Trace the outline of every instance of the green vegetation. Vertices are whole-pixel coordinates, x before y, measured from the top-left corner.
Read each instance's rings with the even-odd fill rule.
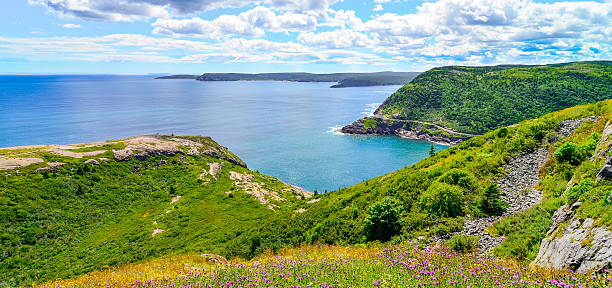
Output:
[[[421,73],[415,72],[386,72],[364,73],[339,73],[323,74],[301,73],[261,73],[257,74],[239,73],[206,73],[196,78],[198,81],[281,81],[304,82],[338,82],[338,84],[332,85],[331,88],[370,86],[393,85],[402,85],[408,83]]]
[[[482,201],[481,209],[486,212],[490,214],[499,214],[503,212],[505,204],[500,199],[500,195],[499,188],[495,182],[484,189],[484,197]]]
[[[401,203],[393,198],[387,197],[373,204],[369,209],[369,214],[365,219],[364,226],[366,234],[368,240],[374,240],[387,241],[391,239],[391,237],[397,235],[401,230],[403,223],[401,215],[402,214]]]
[[[451,249],[457,252],[462,253],[471,252],[475,250],[478,246],[478,237],[467,236],[462,234],[456,234],[450,239],[446,241],[446,245]]]
[[[34,173],[32,169],[0,170],[0,276],[0,286],[28,285],[33,282],[74,276],[107,266],[130,262],[136,262],[156,256],[185,252],[210,253],[222,254],[246,228],[259,229],[263,226],[274,225],[274,220],[264,224],[260,219],[269,219],[278,215],[278,219],[290,218],[296,207],[305,203],[302,193],[271,177],[260,174],[220,158],[233,159],[233,154],[218,154],[218,158],[203,154],[199,155],[153,156],[141,160],[131,157],[123,161],[99,161],[99,164],[83,163],[88,159],[80,159],[40,152],[68,164]],[[278,249],[286,243],[284,239],[259,243],[251,237],[251,246],[244,247],[243,255],[256,255],[267,249]],[[204,151],[218,148],[208,137],[183,137],[209,145],[200,148]],[[214,162],[223,164],[215,176],[205,172]],[[246,193],[260,193],[267,203],[263,204],[255,197]],[[232,175],[241,175],[245,181],[235,179]],[[82,151],[98,151],[91,147]],[[115,144],[115,149],[126,146]],[[97,147],[108,150],[108,145]]]
[[[612,94],[612,61],[597,61],[595,62],[579,62],[538,66],[508,66],[474,67],[452,66],[435,68],[423,73],[389,97],[376,113],[391,119],[417,120],[437,124],[466,133],[479,134],[528,119],[535,118],[548,113],[577,105],[596,102],[610,98]]]
[[[368,206],[388,196],[402,201],[403,223],[401,233],[391,240],[414,239],[418,237],[444,236],[463,229],[464,214],[475,216],[499,215],[505,207],[505,203],[501,202],[495,180],[504,176],[506,172],[502,166],[512,157],[533,151],[545,144],[551,154],[565,143],[572,142],[581,147],[593,147],[593,139],[598,139],[612,113],[612,100],[595,103],[545,115],[537,119],[524,121],[520,124],[498,129],[470,139],[444,150],[409,167],[333,192],[322,195],[321,200],[311,207],[308,214],[293,219],[293,225],[304,227],[309,235],[308,241],[326,243],[361,243],[367,239],[363,221],[368,215]],[[580,208],[577,214],[595,218],[600,225],[609,225],[612,213],[609,205],[605,204],[608,191],[612,188],[610,181],[594,179],[604,160],[589,160],[595,149],[585,149],[586,156],[576,165],[552,157],[543,168],[539,187],[545,195],[544,201],[535,207],[503,219],[489,229],[491,235],[507,237],[501,247],[494,251],[498,255],[523,261],[529,261],[535,257],[541,241],[550,227],[552,213],[568,200],[565,193],[566,187],[573,177],[573,183],[579,183],[588,177],[595,182],[594,187],[577,197],[589,210]],[[548,141],[555,138],[561,122],[568,119],[577,119],[593,116],[600,116],[597,120],[584,122],[571,136],[560,140],[553,145]]]

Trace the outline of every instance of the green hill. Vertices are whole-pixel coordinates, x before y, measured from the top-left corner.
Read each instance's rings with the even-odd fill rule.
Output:
[[[279,214],[278,218],[291,217],[297,205],[306,201],[312,194],[282,183],[277,179],[248,170],[241,160],[225,148],[206,137],[182,137],[151,135],[119,140],[77,145],[28,146],[0,149],[0,260],[0,286],[28,285],[34,281],[45,281],[77,275],[110,265],[138,261],[152,257],[183,252],[220,253],[244,230],[273,224],[262,221]],[[255,245],[251,250],[257,254],[263,249]]]
[[[612,61],[595,61],[535,66],[524,66],[508,65],[484,67],[475,67],[453,66],[435,68],[423,73],[389,97],[377,110],[375,117],[360,120],[342,130],[347,133],[359,133],[398,134],[415,138],[427,138],[419,135],[439,136],[441,142],[446,136],[453,144],[472,136],[453,133],[479,134],[528,119],[536,118],[547,113],[582,104],[591,103],[612,98]],[[441,129],[435,125],[447,128],[447,130]]]

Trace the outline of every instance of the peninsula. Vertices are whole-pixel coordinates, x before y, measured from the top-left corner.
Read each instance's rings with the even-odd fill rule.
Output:
[[[287,73],[260,73],[256,74],[240,73],[205,73],[201,75],[172,75],[159,77],[155,79],[194,79],[200,81],[279,81],[302,82],[337,82],[337,84],[332,85],[331,88],[355,87],[394,85],[403,85],[408,83],[421,73],[419,72],[397,72],[383,71],[385,72],[363,73],[340,73],[318,74],[297,72]]]

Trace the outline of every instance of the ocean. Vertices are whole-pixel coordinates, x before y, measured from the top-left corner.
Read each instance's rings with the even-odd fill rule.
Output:
[[[312,191],[317,190],[321,192],[334,190],[411,165],[428,155],[430,143],[391,136],[359,136],[338,134],[334,130],[374,111],[380,104],[401,86],[362,87],[331,89],[329,83],[263,82],[204,82],[192,80],[156,80],[150,76],[83,75],[16,75],[0,76],[0,147],[40,144],[64,144],[116,139],[145,134],[162,133],[180,135],[202,135],[209,136],[239,156],[250,168]],[[438,151],[446,146],[435,145]]]

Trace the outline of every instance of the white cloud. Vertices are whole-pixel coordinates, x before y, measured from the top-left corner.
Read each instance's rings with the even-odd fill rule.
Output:
[[[132,21],[152,18],[153,32],[158,35],[173,36],[160,38],[141,35],[112,35],[86,38],[42,37],[31,39],[5,38],[8,42],[0,41],[0,48],[16,53],[67,57],[63,53],[72,53],[73,57],[97,59],[136,59],[150,59],[154,61],[186,61],[190,59],[225,62],[320,63],[365,63],[369,64],[420,63],[424,66],[453,64],[536,63],[594,59],[608,59],[612,57],[612,0],[601,2],[592,1],[541,3],[530,0],[439,0],[423,1],[412,14],[388,9],[378,14],[363,16],[351,10],[336,10],[331,6],[339,0],[224,0],[28,0],[30,4],[46,6],[49,10],[62,16],[101,21]],[[208,19],[197,12],[222,8],[240,8],[239,13],[223,10],[224,15]],[[375,0],[370,2],[380,8],[392,0]],[[201,39],[181,40],[172,37],[192,37]],[[410,4],[397,0],[393,7]],[[76,24],[65,24],[64,28],[77,28]],[[278,35],[267,38],[272,33],[284,33],[288,36]],[[270,41],[280,37],[284,41]]]
[[[68,23],[61,26],[68,29],[76,29],[83,28],[82,25],[78,24],[74,24]]]
[[[369,34],[382,46],[411,57],[452,57],[469,61],[471,56],[484,55],[487,51],[492,54],[484,58],[493,58],[514,48],[543,51],[534,53],[554,57],[549,50],[555,48],[558,52],[579,50],[585,40],[604,44],[605,47],[590,49],[594,53],[610,53],[611,34],[612,3],[582,2],[560,2],[551,4],[537,3],[530,0],[512,0],[504,1],[482,0],[440,0],[435,2],[427,2],[418,7],[416,13],[400,15],[391,13],[376,16],[363,24],[355,26],[355,30]],[[560,39],[566,39],[563,47],[559,46]],[[599,54],[603,57],[610,54]]]
[[[325,22],[319,24],[320,26],[341,27],[351,27],[363,24],[362,20],[355,15],[356,12],[352,10],[338,10],[336,11],[332,10],[328,11],[333,15],[332,17],[328,16],[326,17]]]
[[[150,17],[167,18],[171,16],[196,14],[203,11],[226,8],[240,8],[250,5],[267,4],[271,9],[297,12],[302,14],[321,15],[325,13],[330,6],[339,0],[267,0],[259,1],[237,0],[27,0],[32,5],[43,5],[49,10],[60,15],[92,21],[132,21]]]
[[[293,32],[315,30],[317,23],[316,16],[304,14],[297,14],[293,12],[288,12],[278,15],[270,9],[261,5],[238,15],[222,15],[211,21],[203,20],[198,17],[187,19],[178,20],[172,19],[159,19],[151,25],[155,26],[154,33],[178,37],[183,36],[210,38],[218,38],[236,35],[254,37],[260,37],[265,35],[265,31],[278,32]]]
[[[379,11],[382,11],[383,9],[382,5],[380,4],[379,4],[375,6],[376,7],[371,10],[377,12]]]
[[[344,48],[365,47],[373,45],[375,41],[371,39],[365,34],[346,29],[317,33],[310,32],[299,35],[298,40],[301,42],[311,46],[330,48]]]

